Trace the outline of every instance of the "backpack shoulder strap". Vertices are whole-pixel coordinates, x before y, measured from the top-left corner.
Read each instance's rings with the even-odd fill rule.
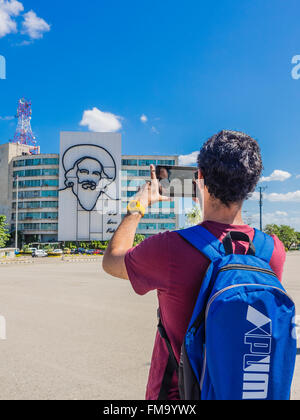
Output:
[[[274,240],[272,237],[257,229],[254,229],[255,233],[253,241],[254,246],[256,251],[255,255],[268,263],[269,263],[272,257],[274,249],[275,243],[274,245]]]
[[[210,261],[214,261],[223,257],[226,255],[224,247],[222,243],[215,236],[202,226],[199,225],[194,227],[183,230],[177,231],[177,233],[193,246],[207,257]]]

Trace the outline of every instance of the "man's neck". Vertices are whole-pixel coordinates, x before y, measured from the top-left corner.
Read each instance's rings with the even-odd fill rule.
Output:
[[[212,221],[224,224],[239,225],[245,225],[242,216],[242,204],[235,204],[228,207],[221,205],[216,205],[216,203],[211,203],[209,200],[204,207],[204,221]]]

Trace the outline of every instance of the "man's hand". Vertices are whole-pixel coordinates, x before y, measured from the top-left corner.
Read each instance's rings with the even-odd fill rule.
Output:
[[[159,182],[157,179],[156,174],[156,170],[154,165],[151,165],[150,168],[151,178],[151,182],[147,182],[140,190],[135,197],[136,200],[140,201],[140,202],[145,209],[150,206],[158,202],[165,201],[170,201],[170,198],[160,195],[159,190]]]

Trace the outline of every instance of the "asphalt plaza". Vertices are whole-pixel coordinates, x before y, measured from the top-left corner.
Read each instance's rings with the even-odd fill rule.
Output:
[[[76,261],[67,263],[57,259],[35,260],[33,264],[0,265],[0,315],[6,319],[6,340],[0,340],[0,399],[73,399],[138,400],[144,398],[147,379],[156,329],[156,314],[157,304],[155,292],[143,297],[136,296],[127,281],[112,278],[103,272],[100,258],[94,261]],[[300,253],[296,252],[288,255],[284,276],[284,284],[288,292],[293,297],[300,315]],[[300,355],[298,355],[292,394],[292,399],[300,399]]]

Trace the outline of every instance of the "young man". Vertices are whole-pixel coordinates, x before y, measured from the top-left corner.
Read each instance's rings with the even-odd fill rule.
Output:
[[[202,280],[210,262],[198,251],[186,242],[176,232],[168,232],[151,237],[138,246],[132,249],[136,229],[147,207],[166,198],[159,195],[159,188],[155,172],[155,167],[151,166],[151,182],[143,187],[129,207],[129,211],[109,245],[103,261],[103,269],[113,276],[125,279],[129,279],[135,292],[141,295],[153,290],[157,290],[162,322],[167,333],[177,360],[179,362],[181,347],[201,285]],[[229,231],[240,231],[245,233],[253,240],[254,230],[242,221],[242,204],[255,189],[263,169],[260,149],[256,141],[244,133],[229,131],[222,131],[207,141],[202,148],[198,157],[199,179],[203,182],[204,221],[201,225],[222,241]],[[146,396],[146,400],[157,400],[160,390],[169,355],[167,347],[161,336],[157,333],[152,359]],[[284,245],[274,236],[275,246],[271,266],[281,281],[285,257]],[[178,380],[175,372],[168,398],[172,400],[179,399]],[[239,241],[235,245],[235,253],[246,253],[248,245]]]

